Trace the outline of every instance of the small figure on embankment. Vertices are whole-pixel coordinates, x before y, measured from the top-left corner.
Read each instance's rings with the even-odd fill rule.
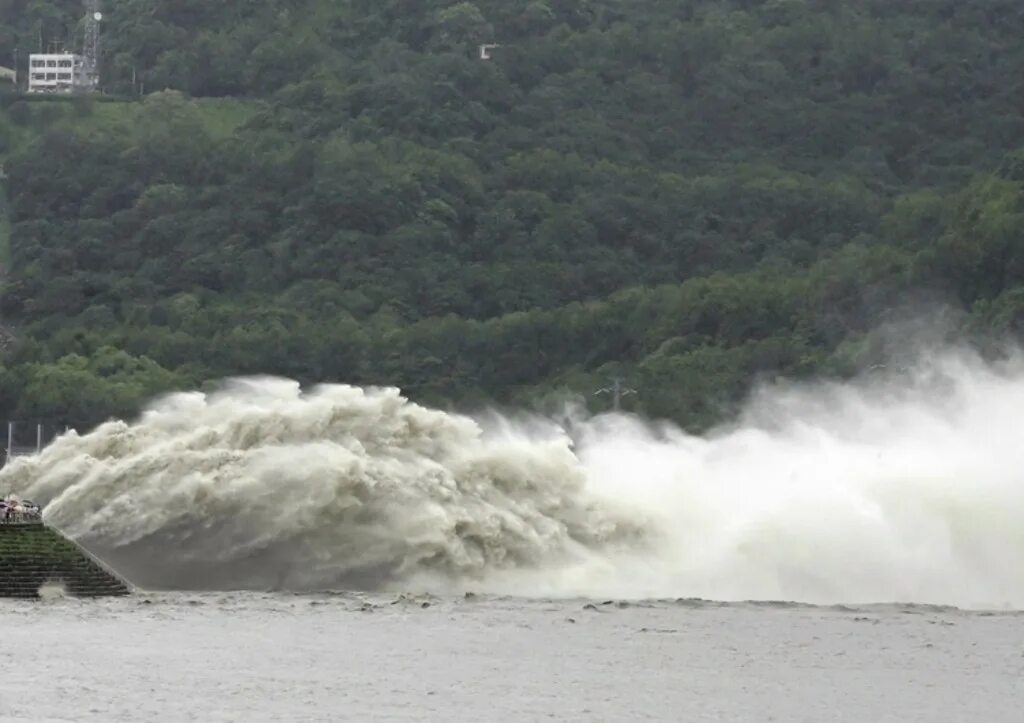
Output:
[[[28,500],[20,500],[13,496],[9,496],[5,499],[0,500],[0,524],[42,524],[41,507]]]

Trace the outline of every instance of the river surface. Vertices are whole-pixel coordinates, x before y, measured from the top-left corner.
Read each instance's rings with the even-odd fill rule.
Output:
[[[0,721],[338,721],[342,720],[807,721],[1021,721],[1024,698],[1024,614],[913,606],[815,607],[781,604],[722,604],[694,601],[638,603],[364,595],[174,594],[142,594],[100,603],[56,598],[38,603],[1,601]]]

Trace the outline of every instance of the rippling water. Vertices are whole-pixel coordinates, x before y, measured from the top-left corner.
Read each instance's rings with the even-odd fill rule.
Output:
[[[669,601],[644,603],[348,595],[180,594],[175,593],[93,602],[58,599],[38,603],[1,602],[0,721],[48,720],[77,721],[599,720],[732,721],[1020,721],[1024,692],[1024,615],[1012,612],[968,612],[952,608],[881,606],[855,608]]]

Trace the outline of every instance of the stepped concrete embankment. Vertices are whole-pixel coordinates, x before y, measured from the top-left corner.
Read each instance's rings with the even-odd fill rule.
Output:
[[[40,589],[49,584],[62,586],[65,594],[76,597],[94,597],[129,595],[130,588],[127,583],[92,557],[78,545],[55,530],[39,522],[31,523],[0,523],[0,598],[36,598],[40,596]]]

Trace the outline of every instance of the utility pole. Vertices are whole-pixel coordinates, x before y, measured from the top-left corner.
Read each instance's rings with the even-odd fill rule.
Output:
[[[611,386],[600,389],[595,392],[594,395],[608,394],[612,395],[613,408],[616,412],[620,411],[622,397],[637,393],[635,389],[630,388],[623,386],[623,378],[619,377],[613,377]]]

